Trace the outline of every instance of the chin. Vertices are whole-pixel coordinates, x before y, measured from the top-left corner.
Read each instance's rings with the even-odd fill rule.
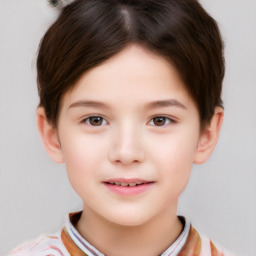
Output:
[[[117,225],[128,227],[141,226],[146,223],[151,219],[150,216],[145,216],[145,214],[142,215],[138,213],[129,214],[125,213],[127,214],[120,214],[116,216],[110,216],[112,217],[107,220]]]

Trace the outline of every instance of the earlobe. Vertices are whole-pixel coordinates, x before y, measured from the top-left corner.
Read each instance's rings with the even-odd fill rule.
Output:
[[[37,125],[42,141],[47,152],[50,157],[54,162],[59,163],[63,163],[64,161],[60,143],[57,132],[57,128],[52,125],[47,119],[45,113],[45,111],[43,107],[38,107],[37,112]]]
[[[201,134],[199,140],[194,159],[194,163],[199,164],[201,164],[205,162],[209,158],[215,147],[217,143],[219,136],[224,115],[224,111],[222,107],[215,107],[215,112],[210,122]]]

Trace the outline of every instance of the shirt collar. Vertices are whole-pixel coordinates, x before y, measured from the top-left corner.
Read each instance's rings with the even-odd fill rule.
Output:
[[[80,217],[82,212],[78,212],[76,213],[71,213],[66,219],[65,227],[63,229],[61,233],[61,237],[64,244],[71,256],[106,256],[98,250],[82,237],[76,229],[75,226]],[[181,252],[185,252],[187,242],[189,236],[191,236],[191,232],[192,228],[190,222],[183,217],[179,217],[179,218],[183,224],[183,230],[179,236],[171,246],[165,251],[160,256],[180,256],[184,255],[189,256],[190,254],[179,254]],[[198,254],[192,254],[190,255],[200,255]]]

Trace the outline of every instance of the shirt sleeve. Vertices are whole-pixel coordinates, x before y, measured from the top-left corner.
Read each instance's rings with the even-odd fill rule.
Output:
[[[70,255],[63,244],[59,235],[55,235],[57,236],[42,236],[35,240],[36,241],[27,242],[17,247],[17,248],[10,252],[11,253],[7,256],[39,256],[37,255],[44,256],[50,256],[48,255],[55,256],[70,256]]]
[[[205,236],[201,236],[201,249],[200,256],[204,256],[208,255],[215,256],[236,256],[230,252],[217,244],[211,240],[207,237]]]

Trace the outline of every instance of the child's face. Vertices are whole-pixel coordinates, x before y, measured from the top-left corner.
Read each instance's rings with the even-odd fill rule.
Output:
[[[58,124],[58,135],[61,151],[71,184],[82,199],[86,210],[102,217],[106,220],[123,225],[140,225],[157,216],[162,216],[166,213],[176,214],[178,198],[188,182],[191,169],[197,153],[197,147],[200,137],[200,124],[199,115],[196,105],[188,94],[174,67],[164,59],[146,51],[137,46],[131,46],[123,51],[118,55],[85,74],[73,89],[65,95],[62,101]]]

